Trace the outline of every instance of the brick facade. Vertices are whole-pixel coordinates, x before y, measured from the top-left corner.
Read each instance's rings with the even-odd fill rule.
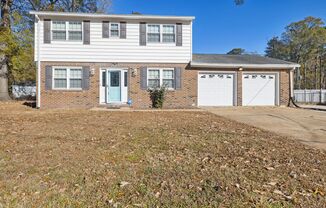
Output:
[[[82,63],[60,62],[41,62],[41,108],[88,108],[100,106],[99,102],[100,68],[125,68],[129,70],[128,77],[128,96],[133,102],[132,107],[139,109],[150,108],[151,104],[148,92],[140,89],[140,68],[145,66],[150,67],[171,68],[178,67],[182,67],[182,88],[179,90],[175,90],[167,92],[166,100],[164,104],[164,108],[195,108],[197,105],[197,87],[198,71],[211,71],[212,69],[208,70],[204,69],[189,69],[188,64],[154,64],[132,63]],[[79,66],[77,67],[88,66],[96,72],[90,78],[90,90],[45,90],[45,65],[55,66]],[[287,105],[289,98],[289,70],[279,70],[280,90],[280,105]],[[237,105],[241,107],[242,99],[241,81],[242,79],[242,71],[237,71]],[[137,69],[134,75],[131,72],[132,69]],[[235,71],[233,70],[218,70],[221,71]],[[263,70],[266,71],[276,71],[274,70]],[[248,70],[244,70],[243,72],[250,71]]]

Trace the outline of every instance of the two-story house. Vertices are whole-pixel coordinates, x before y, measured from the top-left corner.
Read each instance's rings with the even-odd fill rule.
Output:
[[[300,65],[292,63],[260,56],[242,55],[237,56],[219,55],[192,54],[192,28],[194,17],[183,16],[125,15],[52,12],[32,12],[35,17],[35,60],[37,64],[37,106],[41,108],[86,108],[110,105],[124,105],[128,104],[135,108],[148,108],[152,105],[147,88],[155,88],[164,85],[168,90],[165,103],[165,108],[193,108],[199,106],[229,106],[252,105],[286,105],[291,95],[291,89],[292,71]]]

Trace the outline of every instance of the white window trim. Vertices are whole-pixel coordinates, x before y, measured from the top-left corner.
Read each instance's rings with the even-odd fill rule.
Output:
[[[73,42],[83,42],[84,38],[83,25],[84,24],[83,21],[73,21],[57,20],[51,20],[51,41],[58,42],[64,42],[68,41]],[[57,22],[55,21],[60,21],[65,22],[65,26],[66,38],[65,40],[57,40],[53,39],[53,22]],[[80,22],[81,24],[82,39],[80,40],[69,40],[69,22]]]
[[[160,82],[159,84],[161,88],[163,84],[163,70],[172,70],[173,72],[173,82],[175,82],[175,77],[174,77],[175,75],[174,70],[176,69],[172,68],[147,68],[147,75],[146,80],[147,82],[146,84],[148,87],[149,79],[148,73],[149,75],[149,70],[159,70],[159,74],[160,78],[159,77]],[[175,88],[167,88],[167,90],[175,90]],[[148,88],[151,89],[153,88]],[[175,83],[174,84],[175,86]]]
[[[69,67],[59,66],[56,66],[52,67],[52,90],[65,90],[78,91],[82,90],[82,86],[81,88],[70,88],[70,70],[73,69],[80,69],[82,73],[83,72],[82,67]],[[54,85],[54,79],[55,81],[54,73],[55,69],[66,69],[66,73],[67,73],[66,77],[67,81],[67,87],[65,88],[56,88]],[[83,76],[82,74],[81,80],[83,80]]]
[[[116,39],[120,38],[120,23],[116,22],[110,22],[109,25],[109,37],[112,38],[118,38]],[[112,36],[111,31],[112,24],[117,24],[118,26],[118,36]]]
[[[161,24],[151,23],[146,25],[146,42],[150,44],[174,44],[172,45],[176,44],[176,24]],[[148,41],[149,27],[150,26],[152,25],[156,25],[155,26],[159,25],[160,27],[160,42],[152,42]],[[163,42],[163,26],[173,26],[174,28],[174,33],[175,39],[174,37],[174,42]]]

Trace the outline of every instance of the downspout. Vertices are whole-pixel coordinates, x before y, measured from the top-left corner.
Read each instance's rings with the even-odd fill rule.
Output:
[[[35,16],[37,20],[37,100],[36,107],[39,108],[41,107],[41,69],[40,52],[40,19],[37,14]]]
[[[295,107],[299,108],[301,107],[297,105],[294,100],[294,83],[293,79],[294,79],[293,73],[294,75],[294,70],[296,70],[296,68],[292,68],[294,69],[290,70],[290,74],[289,78],[290,84],[290,94],[289,105],[288,103],[289,107],[292,103]]]

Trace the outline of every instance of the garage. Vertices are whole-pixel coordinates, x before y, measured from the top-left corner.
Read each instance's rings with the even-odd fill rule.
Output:
[[[244,73],[242,76],[242,106],[273,106],[278,105],[278,95],[277,91],[278,87],[278,77],[277,73]]]
[[[208,72],[210,73],[204,72],[200,72],[198,75],[198,106],[235,106],[235,73],[228,73]]]
[[[190,70],[198,70],[198,83],[197,102],[198,106],[272,106],[289,105],[290,99],[293,93],[293,74],[301,65],[294,63],[272,58],[256,55],[247,55],[249,54],[239,55],[211,54],[194,54],[190,66]]]

